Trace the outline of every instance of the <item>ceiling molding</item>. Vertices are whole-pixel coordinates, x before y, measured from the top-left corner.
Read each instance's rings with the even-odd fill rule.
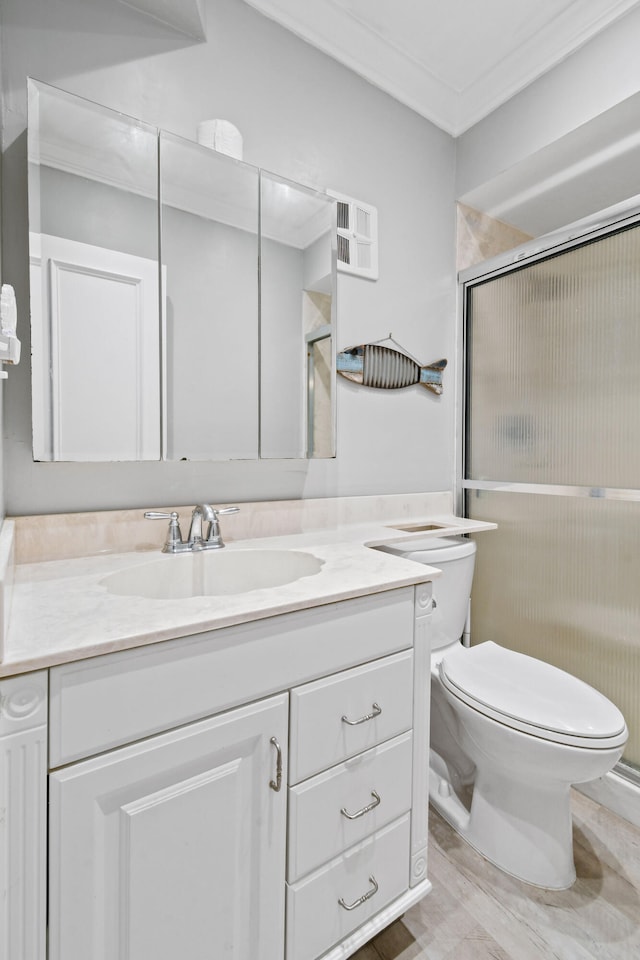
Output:
[[[249,5],[341,63],[455,137],[459,135],[566,58],[620,17],[639,5],[640,0],[558,0],[554,3],[528,0],[529,12],[523,0],[514,8],[512,0],[493,0],[488,8],[472,0],[421,7],[394,2],[392,18],[383,0],[307,0],[245,0]],[[451,38],[459,35],[460,13],[464,12],[465,42],[453,46]],[[498,25],[501,11],[505,19],[502,31],[486,21],[488,16]],[[505,52],[505,40],[510,28],[514,36]]]

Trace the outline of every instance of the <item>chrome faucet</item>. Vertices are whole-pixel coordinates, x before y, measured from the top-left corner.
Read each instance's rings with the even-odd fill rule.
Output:
[[[188,544],[191,550],[200,550],[204,548],[204,544],[202,534],[202,527],[203,521],[207,521],[211,524],[213,517],[213,510],[210,505],[206,504],[195,505],[192,514],[191,523],[188,538]]]
[[[235,506],[220,509],[210,508],[212,515],[209,521],[209,527],[207,537],[204,542],[203,549],[218,549],[226,546],[221,535],[218,517],[221,515],[228,515],[238,513],[240,508]]]
[[[240,508],[236,506],[218,509],[212,507],[208,504],[199,504],[194,507],[187,541],[183,541],[179,523],[179,516],[176,512],[168,513],[148,511],[143,515],[147,519],[166,519],[170,521],[167,538],[162,550],[173,554],[223,548],[225,545],[220,532],[218,516],[238,513]],[[209,524],[206,539],[203,535],[203,521]]]

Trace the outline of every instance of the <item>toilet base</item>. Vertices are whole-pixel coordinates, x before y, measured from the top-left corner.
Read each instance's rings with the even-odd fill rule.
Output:
[[[490,862],[515,878],[539,887],[558,890],[570,887],[576,879],[573,851],[569,784],[556,784],[542,788],[533,783],[514,783],[511,777],[493,769],[489,773],[477,771],[469,808],[448,782],[434,771],[430,771],[430,800],[437,811],[464,839]]]

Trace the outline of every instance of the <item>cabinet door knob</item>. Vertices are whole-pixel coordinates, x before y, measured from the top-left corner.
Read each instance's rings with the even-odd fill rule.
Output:
[[[377,807],[381,803],[381,799],[377,792],[372,790],[371,795],[374,799],[367,805],[355,813],[351,814],[345,808],[341,808],[341,814],[351,821],[359,818]]]
[[[270,780],[269,785],[275,792],[280,792],[282,781],[282,750],[276,737],[270,737],[270,743],[275,747],[276,753],[276,776],[275,780]]]
[[[372,885],[372,889],[367,892],[351,904],[346,903],[343,898],[339,898],[338,902],[345,910],[350,911],[354,909],[368,900],[375,895],[378,890],[378,884],[373,875],[369,876],[369,881]]]
[[[382,709],[375,701],[372,705],[372,712],[357,719],[351,720],[344,715],[340,718],[343,722],[349,725],[357,725],[373,719],[382,713]]]

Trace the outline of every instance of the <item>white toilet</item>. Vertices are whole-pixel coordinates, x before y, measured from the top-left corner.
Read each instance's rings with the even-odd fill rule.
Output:
[[[575,881],[570,804],[570,785],[602,777],[621,757],[628,735],[624,718],[615,705],[595,689],[562,670],[489,641],[467,648],[460,643],[466,620],[475,559],[475,543],[465,539],[429,538],[385,547],[386,551],[442,569],[442,576],[434,580],[431,711],[430,798],[435,808],[468,842],[494,864],[519,879],[545,888],[564,889]]]

